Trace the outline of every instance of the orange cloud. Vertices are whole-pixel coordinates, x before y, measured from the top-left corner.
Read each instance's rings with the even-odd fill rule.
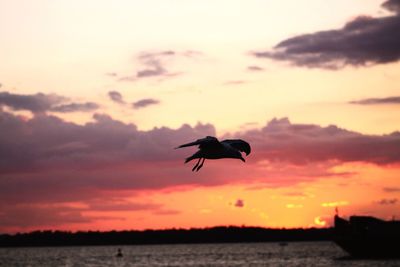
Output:
[[[286,204],[286,208],[292,209],[293,208],[303,208],[303,205],[301,204]]]
[[[339,201],[335,202],[330,202],[322,203],[321,206],[324,207],[333,207],[344,206],[349,205],[349,202],[347,201]]]

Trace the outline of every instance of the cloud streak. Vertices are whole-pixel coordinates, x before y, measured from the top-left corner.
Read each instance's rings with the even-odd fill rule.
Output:
[[[121,81],[136,81],[145,78],[152,78],[157,77],[162,78],[173,77],[179,75],[179,73],[169,71],[166,66],[167,62],[168,61],[180,55],[181,54],[171,50],[167,50],[159,52],[144,52],[140,53],[137,57],[137,61],[139,62],[140,66],[134,75],[125,76],[118,79]]]
[[[138,109],[144,108],[149,106],[152,105],[156,105],[160,103],[160,101],[155,99],[149,98],[145,98],[147,99],[142,99],[138,101],[137,101],[132,104],[133,108]]]
[[[99,108],[98,104],[93,102],[79,103],[71,103],[70,99],[65,97],[54,94],[46,94],[40,93],[29,95],[18,94],[14,94],[7,92],[0,92],[0,106],[3,105],[8,107],[14,110],[27,110],[33,113],[54,112],[66,113],[73,112],[88,112],[93,111]]]
[[[226,86],[234,85],[232,86],[241,85],[248,83],[248,81],[242,80],[229,80],[231,81],[227,81],[222,84],[224,85],[228,85]]]
[[[378,98],[370,98],[352,101],[348,103],[352,104],[369,105],[388,104],[400,104],[400,97],[398,96],[392,96],[394,97]]]
[[[397,198],[394,198],[390,199],[381,199],[381,200],[377,202],[377,204],[382,205],[394,205],[398,203],[398,199]]]
[[[255,72],[259,72],[264,71],[264,68],[254,65],[250,65],[252,66],[248,66],[247,69],[248,71]]]
[[[39,93],[31,95],[14,94],[7,92],[0,92],[0,105],[4,105],[9,107],[14,110],[28,110],[35,113],[48,111],[56,105],[66,101],[67,98],[53,94],[47,94]]]
[[[98,109],[99,107],[99,105],[93,102],[88,102],[84,103],[74,103],[59,105],[51,108],[50,111],[63,113],[76,112],[90,112]]]
[[[391,193],[395,193],[400,192],[400,187],[384,187],[383,190],[385,192]]]
[[[400,58],[400,24],[400,3],[396,0],[390,0],[383,3],[381,7],[396,13],[390,16],[376,18],[367,16],[360,16],[346,24],[342,29],[326,30],[314,33],[296,36],[282,41],[275,46],[273,50],[259,51],[253,53],[254,56],[260,58],[268,58],[280,61],[287,61],[297,66],[313,68],[338,69],[348,65],[353,66],[361,66],[397,62]]]
[[[135,109],[139,109],[147,107],[151,105],[155,105],[160,104],[160,101],[156,99],[150,98],[147,98],[136,101],[129,106]],[[127,103],[119,92],[115,91],[112,91],[108,92],[108,94],[109,98],[116,103],[123,105],[127,105]]]
[[[125,104],[125,102],[123,98],[122,94],[117,91],[109,91],[108,94],[109,98],[116,103],[121,104]]]
[[[114,219],[116,218],[112,217],[83,216],[81,208],[76,208],[64,205],[52,205],[48,204],[44,205],[35,205],[25,204],[23,205],[17,205],[0,209],[3,213],[0,213],[0,227],[9,228],[9,227],[20,228],[52,227],[59,225],[64,225],[82,223],[90,223],[97,220]]]

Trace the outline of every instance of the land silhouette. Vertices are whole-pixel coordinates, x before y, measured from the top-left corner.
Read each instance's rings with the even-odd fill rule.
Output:
[[[256,227],[218,226],[219,227],[203,228],[179,229],[151,230],[108,231],[106,232],[94,231],[82,231],[74,232],[45,230],[47,231],[35,231],[27,233],[5,234],[0,234],[0,247],[44,246],[79,246],[112,245],[130,245],[153,244],[171,244],[194,243],[229,243],[252,242],[272,242],[305,241],[321,241],[332,240],[333,232],[333,228],[281,229],[275,229]]]

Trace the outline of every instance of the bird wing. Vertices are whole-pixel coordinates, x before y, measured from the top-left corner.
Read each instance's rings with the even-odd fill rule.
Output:
[[[246,156],[250,154],[251,150],[249,143],[240,139],[228,139],[221,142],[222,143],[227,144],[236,149],[242,152],[246,153]]]
[[[201,149],[216,148],[221,146],[221,144],[216,137],[208,136],[207,137],[200,139],[197,140],[193,142],[184,144],[177,147],[174,149],[185,147],[198,145],[200,150]]]

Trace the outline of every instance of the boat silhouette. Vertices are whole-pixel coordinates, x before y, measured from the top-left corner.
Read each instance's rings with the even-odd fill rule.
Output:
[[[393,220],[389,221],[382,220],[371,216],[352,216],[347,220],[336,215],[334,216],[334,242],[353,257],[360,258],[400,258],[400,248],[399,244],[400,238],[400,221]]]

